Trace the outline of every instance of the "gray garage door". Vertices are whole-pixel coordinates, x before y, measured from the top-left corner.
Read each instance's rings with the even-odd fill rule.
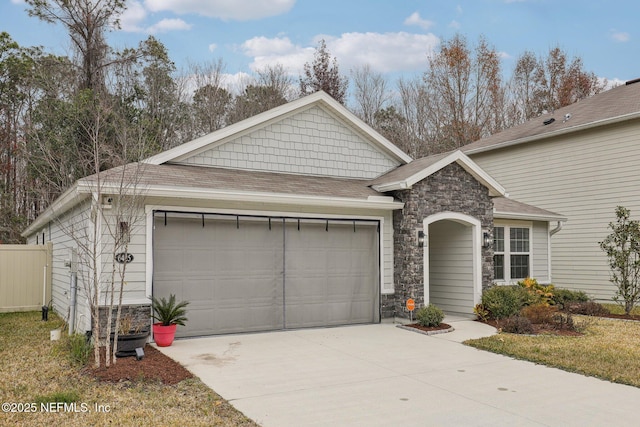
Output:
[[[241,217],[184,215],[172,213],[156,213],[154,227],[154,267],[153,296],[160,297],[175,293],[178,299],[189,301],[187,326],[178,328],[178,336],[191,336],[376,322],[379,318],[379,271],[377,222],[350,221]]]

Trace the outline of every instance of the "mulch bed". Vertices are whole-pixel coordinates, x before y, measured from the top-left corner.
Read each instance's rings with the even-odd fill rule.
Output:
[[[422,325],[415,323],[417,324],[408,324],[403,326],[414,328],[423,331],[427,332],[431,332],[445,330],[449,329],[452,327],[450,325],[443,323],[437,326],[430,327],[424,326],[420,326]]]
[[[633,315],[615,314],[611,314],[611,313],[607,315],[602,315],[598,317],[601,317],[628,320],[640,321],[640,315]]]
[[[102,367],[98,368],[87,368],[86,372],[101,381],[110,382],[121,382],[128,381],[133,382],[142,381],[161,382],[164,384],[172,385],[193,376],[187,369],[162,353],[153,346],[146,345],[144,349],[145,357],[141,360],[136,360],[135,356],[117,358],[117,363],[108,368],[104,367],[104,348],[101,349]],[[92,361],[93,353],[90,360]]]

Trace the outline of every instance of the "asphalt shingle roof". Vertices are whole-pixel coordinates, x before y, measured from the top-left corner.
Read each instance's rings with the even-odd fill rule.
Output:
[[[522,139],[539,139],[557,132],[576,130],[591,124],[610,119],[619,118],[640,113],[640,81],[630,84],[622,85],[582,100],[570,105],[532,119],[522,124],[508,129],[462,147],[461,150],[467,154],[496,148],[504,143],[515,142]],[[556,120],[546,126],[544,122],[552,118]],[[565,119],[569,113],[569,119]]]
[[[167,164],[158,165],[134,163],[127,165],[127,174],[129,179],[138,183],[139,187],[156,186],[162,186],[183,188],[187,191],[194,189],[303,195],[362,199],[366,199],[370,196],[382,195],[369,187],[370,180],[349,179],[243,170],[207,167]],[[122,166],[102,172],[101,179],[105,181],[121,182]],[[83,179],[89,182],[95,182],[95,175]]]
[[[520,215],[524,217],[536,218],[536,217],[549,219],[562,220],[566,220],[566,218],[559,214],[511,199],[504,197],[497,197],[493,199],[495,216],[500,217],[499,214],[514,215],[512,214]]]

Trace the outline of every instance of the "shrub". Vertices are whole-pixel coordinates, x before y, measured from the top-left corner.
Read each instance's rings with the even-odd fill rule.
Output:
[[[495,285],[485,290],[482,295],[482,304],[485,309],[489,311],[491,318],[497,319],[501,319],[517,315],[522,307],[531,303],[531,298],[525,289],[519,286],[499,286]]]
[[[554,315],[557,313],[557,309],[554,307],[542,304],[535,304],[530,306],[526,306],[520,310],[520,315],[529,319],[532,324],[552,324]]]
[[[624,306],[625,314],[629,315],[636,304],[640,302],[640,221],[630,219],[630,210],[622,206],[617,206],[615,213],[617,221],[608,224],[612,232],[599,244],[601,249],[606,252],[611,272],[611,281],[617,288],[613,300]]]
[[[429,304],[429,305],[421,308],[417,311],[416,316],[418,323],[422,326],[428,327],[439,326],[445,316],[444,312],[439,308],[433,304]]]
[[[552,321],[551,325],[552,325],[554,329],[559,330],[576,331],[573,318],[570,313],[555,313],[552,317]]]
[[[485,322],[489,319],[490,313],[485,307],[483,304],[476,304],[474,308],[474,314],[476,314],[477,318],[482,321]]]
[[[525,289],[530,295],[533,301],[537,304],[551,305],[554,302],[553,299],[555,289],[553,284],[543,285],[539,284],[535,278],[526,277],[528,278],[518,282],[518,285]]]
[[[598,303],[593,301],[588,301],[584,302],[570,302],[566,304],[565,309],[568,313],[575,314],[585,315],[590,316],[604,316],[609,314],[608,310],[605,307]]]
[[[557,288],[554,292],[553,299],[554,304],[563,309],[564,309],[567,303],[578,302],[585,302],[589,301],[589,297],[585,292],[581,291],[570,290],[570,289]]]
[[[70,360],[74,364],[82,366],[86,365],[89,359],[92,349],[92,344],[85,334],[75,333],[66,338],[66,345]]]
[[[501,327],[502,331],[507,333],[522,334],[531,334],[534,332],[532,324],[530,320],[525,317],[515,315],[505,318],[501,323]]]

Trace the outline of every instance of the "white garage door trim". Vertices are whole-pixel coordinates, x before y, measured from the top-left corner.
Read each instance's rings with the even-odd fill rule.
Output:
[[[380,282],[382,275],[380,260],[380,221],[357,218],[319,218],[283,217],[193,212],[156,212],[155,220],[162,242],[152,249],[159,261],[154,291],[159,295],[167,294],[173,289],[185,299],[193,300],[193,326],[184,328],[184,334],[191,336],[212,334],[377,322],[380,318]],[[173,221],[177,228],[161,228],[163,223],[168,227]],[[223,270],[230,274],[213,274]],[[275,316],[269,310],[284,314]],[[212,241],[222,242],[217,247]],[[243,294],[247,300],[243,307]],[[204,232],[199,232],[201,222]]]

